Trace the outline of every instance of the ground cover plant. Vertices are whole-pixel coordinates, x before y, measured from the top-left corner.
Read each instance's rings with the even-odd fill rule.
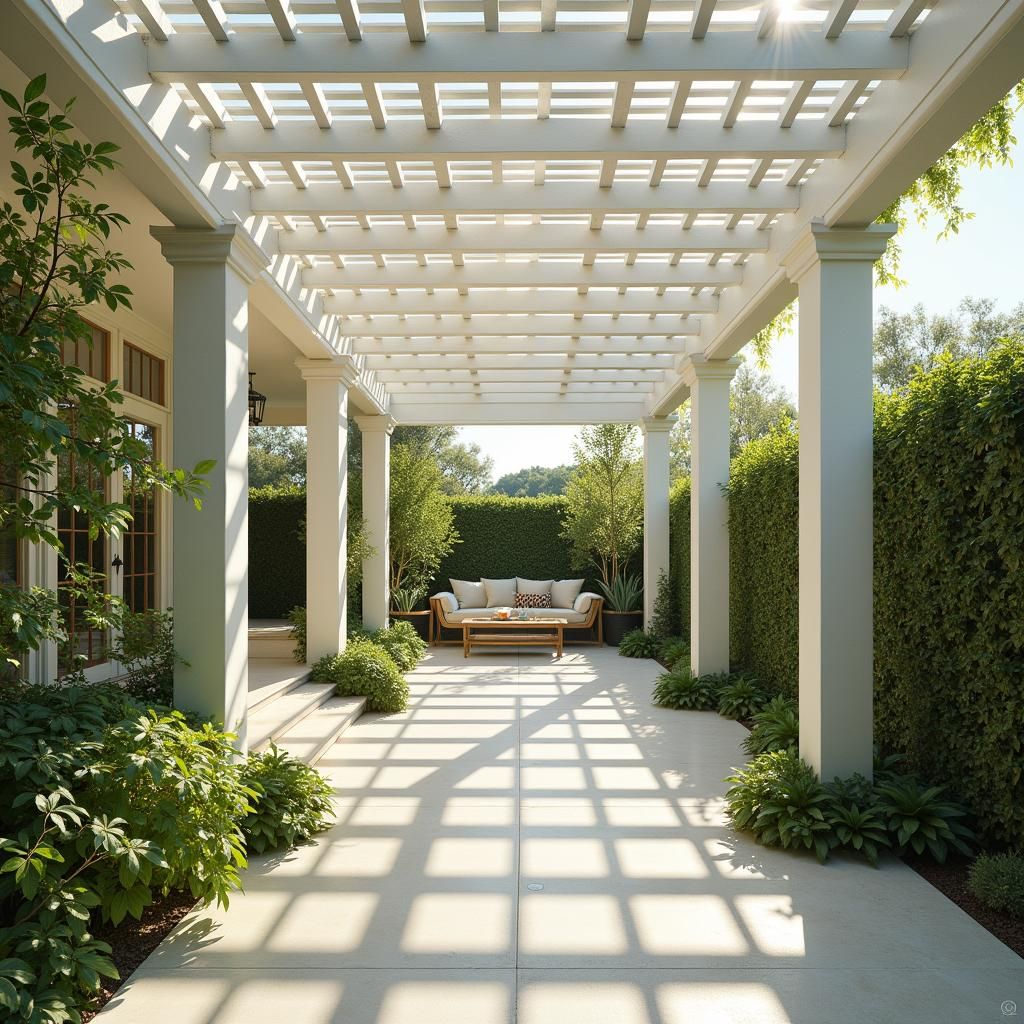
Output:
[[[661,644],[656,636],[641,629],[637,629],[626,633],[619,644],[618,651],[620,656],[632,658],[654,658],[658,655]]]

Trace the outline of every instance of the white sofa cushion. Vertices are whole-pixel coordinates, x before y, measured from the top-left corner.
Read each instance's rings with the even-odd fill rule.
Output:
[[[528,618],[564,618],[569,624],[583,622],[587,616],[570,608],[545,608],[543,609],[527,609]],[[448,622],[460,622],[470,618],[489,618],[493,615],[494,609],[489,607],[481,608],[463,608],[451,613],[445,612]]]
[[[573,605],[573,609],[578,612],[585,614],[589,613],[592,602],[600,599],[600,595],[590,592],[582,592],[576,599]]]
[[[482,582],[478,582],[450,579],[451,586],[458,603],[458,607],[484,607],[487,603],[487,597],[485,588]]]
[[[555,581],[552,586],[552,606],[562,608],[572,608],[576,599],[579,595],[585,581],[581,579],[576,580],[563,580]]]
[[[544,580],[533,580],[517,577],[516,580],[516,589],[518,593],[550,596],[552,592],[552,586],[554,582],[552,579]]]
[[[516,584],[516,578],[498,580],[483,578],[481,582],[486,591],[486,605],[491,608],[500,607],[511,607],[515,604]]]
[[[457,611],[459,607],[459,602],[454,593],[446,592],[439,592],[433,596],[442,602],[444,614],[449,615]]]

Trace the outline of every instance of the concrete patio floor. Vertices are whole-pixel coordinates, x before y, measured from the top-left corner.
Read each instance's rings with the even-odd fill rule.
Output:
[[[1012,1019],[1003,1004],[1024,1005],[1024,962],[911,870],[891,859],[880,870],[839,858],[822,868],[812,859],[763,849],[729,830],[722,814],[723,777],[742,760],[743,727],[712,714],[664,711],[649,705],[656,664],[620,658],[610,649],[571,648],[559,663],[546,652],[504,650],[463,659],[460,648],[434,649],[411,678],[413,698],[407,714],[361,718],[319,765],[337,785],[339,822],[316,843],[280,857],[255,858],[231,909],[194,912],[154,953],[98,1019],[105,1024],[715,1024],[974,1023]]]

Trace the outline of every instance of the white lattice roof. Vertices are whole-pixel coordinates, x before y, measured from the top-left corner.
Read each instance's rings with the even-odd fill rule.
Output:
[[[931,16],[931,0],[284,0],[117,0],[127,22],[146,37],[150,77],[176,91],[198,121],[210,127],[213,158],[252,191],[251,214],[274,230],[278,252],[299,262],[302,287],[322,293],[325,309],[399,409],[434,403],[450,417],[481,402],[617,403],[660,412],[677,389],[679,359],[707,342],[703,326],[748,279],[752,260],[763,271],[775,226],[801,209],[801,195],[822,171],[844,162],[851,124],[873,105],[878,87],[904,78],[910,66],[912,34]]]

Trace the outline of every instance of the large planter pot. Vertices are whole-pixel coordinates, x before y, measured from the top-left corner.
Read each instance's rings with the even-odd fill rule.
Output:
[[[606,644],[617,647],[626,634],[636,629],[642,628],[643,622],[643,612],[616,612],[605,610],[602,612],[603,626],[603,633]]]
[[[427,643],[430,639],[430,626],[432,613],[429,609],[424,611],[403,612],[394,610],[390,611],[389,615],[392,620],[404,620],[410,622],[416,630],[417,634]]]

